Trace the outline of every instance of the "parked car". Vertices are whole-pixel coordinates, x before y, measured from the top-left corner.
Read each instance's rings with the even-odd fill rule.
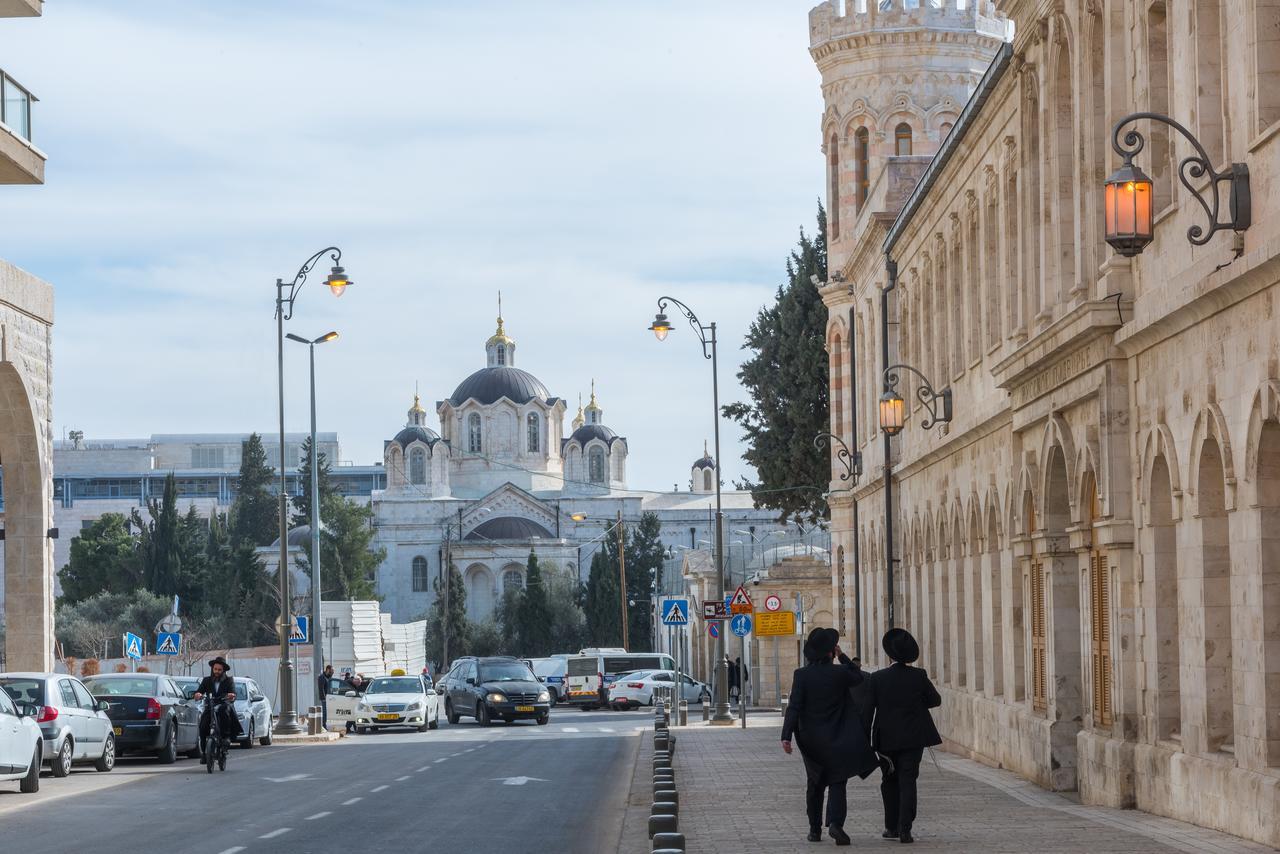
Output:
[[[440,700],[437,694],[427,689],[422,676],[384,676],[374,678],[356,705],[355,718],[357,732],[364,733],[372,729],[395,727],[414,727],[420,732],[438,728]]]
[[[655,687],[662,686],[669,687],[675,684],[675,675],[673,671],[659,670],[657,671],[638,671],[619,675],[609,688],[609,703],[616,708],[627,708],[653,705],[654,701]],[[705,701],[710,695],[709,689],[705,684],[692,679],[689,675],[681,674],[682,685],[681,698],[690,703]]]
[[[437,688],[437,692],[445,697],[446,715],[451,724],[457,724],[461,716],[472,716],[483,726],[490,726],[496,718],[511,722],[518,719],[534,719],[540,726],[549,723],[550,693],[525,664],[512,657],[466,657],[458,660],[454,667]]]
[[[358,687],[347,677],[340,678],[336,676],[330,678],[330,692],[327,698],[327,708],[330,722],[337,721],[346,727],[347,732],[354,732],[357,705],[367,689],[369,682],[364,679]]]
[[[106,705],[92,696],[78,678],[63,674],[30,672],[0,674],[0,685],[14,702],[31,704],[39,709],[36,719],[44,740],[43,755],[54,777],[67,777],[75,763],[92,763],[99,772],[110,772],[115,764],[116,747],[112,724],[105,711]]]
[[[255,739],[263,746],[269,746],[272,742],[272,708],[269,700],[254,679],[234,679],[236,696],[235,709],[240,721],[243,736],[238,743],[241,748],[253,748]]]
[[[113,724],[117,755],[133,752],[150,752],[155,754],[161,763],[173,763],[180,752],[193,759],[200,755],[198,727],[200,711],[195,704],[187,702],[185,696],[172,679],[161,674],[135,673],[100,674],[86,679],[83,683],[95,698],[108,702],[107,714]]]
[[[577,655],[568,657],[566,679],[568,701],[588,711],[608,704],[608,686],[622,673],[646,669],[675,671],[675,662],[671,656],[663,653],[627,653],[623,650],[605,649],[588,649]]]
[[[550,695],[552,705],[565,701],[567,689],[566,683],[567,665],[567,656],[554,656],[550,657],[525,660],[539,680],[545,684]]]
[[[40,773],[43,762],[43,738],[39,725],[34,722],[39,710],[36,706],[26,703],[16,704],[5,691],[0,691],[0,781],[19,781],[19,790],[24,793],[38,792]]]

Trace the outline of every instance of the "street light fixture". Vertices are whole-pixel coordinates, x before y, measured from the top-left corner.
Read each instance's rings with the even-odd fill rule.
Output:
[[[829,443],[834,446],[839,445],[836,449],[836,459],[845,467],[845,473],[840,475],[841,481],[860,478],[863,472],[862,455],[860,451],[851,451],[843,439],[831,433],[819,433],[813,440],[815,447],[823,450]]]
[[[282,735],[303,733],[296,711],[294,673],[289,651],[289,639],[293,624],[288,566],[288,501],[285,430],[284,385],[284,322],[292,319],[297,297],[309,274],[324,256],[328,255],[334,264],[326,281],[335,296],[340,296],[351,282],[341,265],[341,249],[331,246],[317,252],[307,259],[290,282],[278,278],[276,284],[275,314],[277,322],[279,451],[279,547],[278,590],[281,604],[279,637],[280,643],[279,682],[280,711],[274,732]]]
[[[320,563],[320,502],[318,478],[319,462],[318,458],[316,404],[315,361],[315,345],[335,341],[339,336],[339,332],[331,331],[315,339],[307,339],[292,333],[285,335],[288,339],[307,345],[309,350],[310,372],[310,443],[311,451],[310,492],[311,578],[313,670],[317,677],[323,670],[323,649],[319,639],[319,627],[322,614],[322,596]]]
[[[879,416],[881,429],[890,437],[902,432],[905,420],[905,402],[896,390],[900,378],[898,372],[902,370],[909,371],[920,378],[921,384],[914,394],[930,415],[921,422],[921,427],[927,429],[938,423],[950,423],[952,419],[952,393],[950,388],[944,388],[941,392],[935,391],[926,376],[911,365],[898,364],[887,367],[883,372],[884,390],[879,401]]]
[[[1121,256],[1130,257],[1140,254],[1153,239],[1153,187],[1151,179],[1132,162],[1145,146],[1145,139],[1139,131],[1131,128],[1120,138],[1124,126],[1145,119],[1164,124],[1179,132],[1194,147],[1195,153],[1183,159],[1177,169],[1180,181],[1205,212],[1209,222],[1207,231],[1201,224],[1193,224],[1187,231],[1188,241],[1194,245],[1204,245],[1219,230],[1230,229],[1238,233],[1251,226],[1251,198],[1248,166],[1243,163],[1232,163],[1225,172],[1217,172],[1210,157],[1197,138],[1183,126],[1168,116],[1152,112],[1137,112],[1121,118],[1114,126],[1112,144],[1114,151],[1123,157],[1124,163],[1104,184],[1104,213],[1105,239]],[[1227,184],[1228,220],[1219,222],[1220,197],[1219,184]],[[1213,196],[1208,202],[1191,182],[1208,176]],[[1243,253],[1243,244],[1238,235],[1234,250],[1237,258]]]
[[[718,396],[718,364],[716,322],[704,325],[687,305],[673,297],[663,296],[657,301],[657,313],[649,329],[659,341],[664,341],[673,328],[666,311],[669,304],[676,306],[685,317],[696,334],[702,346],[704,358],[711,361],[713,385],[713,412],[715,459],[717,467],[721,464],[720,441],[720,410]],[[724,637],[722,632],[715,640],[715,711],[711,719],[713,724],[732,725],[733,717],[729,708],[728,685],[728,667]],[[725,573],[723,547],[724,520],[722,508],[721,478],[718,470],[715,479],[716,525],[716,581],[719,601],[723,601],[725,594]]]

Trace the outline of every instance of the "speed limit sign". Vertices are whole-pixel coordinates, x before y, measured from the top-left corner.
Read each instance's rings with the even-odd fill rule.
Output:
[[[769,612],[775,612],[780,610],[782,604],[780,598],[774,594],[770,594],[765,598],[764,605],[765,610]]]

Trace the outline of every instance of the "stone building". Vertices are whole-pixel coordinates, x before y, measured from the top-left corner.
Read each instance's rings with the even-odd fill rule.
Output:
[[[830,171],[831,278],[821,289],[829,310],[832,430],[860,454],[864,474],[849,481],[833,456],[832,515],[837,620],[848,633],[859,606],[868,659],[891,620],[916,632],[945,701],[938,720],[950,748],[1095,803],[1140,808],[1280,846],[1280,541],[1280,192],[1280,38],[1280,5],[1266,0],[1130,0],[832,3],[810,12],[810,50],[822,76],[821,140]],[[1138,121],[1147,145],[1134,161],[1155,179],[1155,241],[1135,259],[1115,255],[1103,240],[1103,181],[1121,162],[1112,149],[1112,127],[1123,115],[1147,110],[1170,115],[1199,137],[1216,169],[1244,162],[1252,173],[1252,227],[1192,245],[1187,231],[1205,221],[1214,186],[1178,168],[1192,146],[1162,124]],[[917,368],[933,390],[951,389],[955,417],[932,427],[922,377],[901,369],[896,390],[907,401],[905,430],[888,441],[878,429],[876,413],[887,365]]]

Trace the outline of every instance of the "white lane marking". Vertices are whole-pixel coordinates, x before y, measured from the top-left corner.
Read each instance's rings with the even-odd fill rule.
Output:
[[[436,765],[437,764],[446,761],[448,757],[442,757],[435,760]]]
[[[332,814],[331,811],[323,811],[308,817],[305,820],[309,821],[316,820],[323,818]]]
[[[504,778],[492,778],[496,781],[501,781],[504,785],[513,786],[522,786],[529,782],[549,782],[542,778],[522,776],[515,776]]]
[[[579,728],[575,727],[564,727],[561,731],[568,733],[575,733],[580,732]]]
[[[362,797],[354,797],[342,803],[342,806],[347,806],[352,805],[362,800]]]
[[[299,773],[280,778],[262,778],[270,782],[278,783],[293,782],[308,778],[311,774]]]
[[[416,773],[421,773],[426,771],[429,770],[430,766],[424,766],[417,769],[416,768]]]
[[[410,775],[406,775],[396,778],[396,782],[402,782],[410,779]]]
[[[463,752],[457,752],[459,753],[451,754],[450,758],[455,758],[463,755]]]
[[[261,839],[271,839],[282,835],[291,831],[291,828],[280,828],[258,837]]]
[[[473,752],[476,748],[472,747],[474,748],[469,748],[466,750],[462,752],[467,753]]]
[[[615,729],[607,727],[598,727],[596,731],[602,732],[611,733],[615,732]]]
[[[236,846],[224,850],[219,854],[239,854],[237,853],[245,850],[245,846]]]
[[[377,793],[385,790],[389,788],[389,785],[382,785],[370,790],[372,794],[373,793]]]

